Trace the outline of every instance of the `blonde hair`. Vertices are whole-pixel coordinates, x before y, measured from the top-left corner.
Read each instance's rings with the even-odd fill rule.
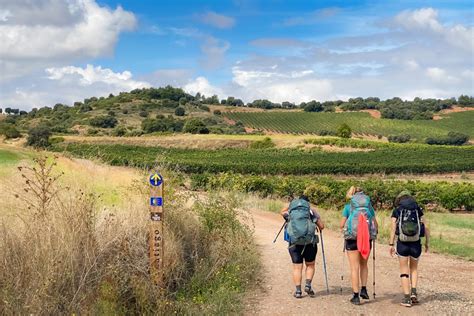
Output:
[[[362,188],[354,186],[351,186],[347,192],[346,195],[346,199],[350,200],[353,196],[354,194],[358,192],[362,192],[363,191]]]

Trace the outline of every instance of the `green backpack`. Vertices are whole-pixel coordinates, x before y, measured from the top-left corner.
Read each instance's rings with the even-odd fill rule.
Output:
[[[300,199],[295,199],[290,203],[289,210],[289,221],[287,227],[287,232],[289,239],[290,245],[302,245],[313,244],[317,242],[315,238],[316,225],[311,217],[310,208],[310,204],[306,200]]]

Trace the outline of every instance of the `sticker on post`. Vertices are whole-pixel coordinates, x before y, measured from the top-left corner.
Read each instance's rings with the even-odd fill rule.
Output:
[[[150,213],[151,217],[151,220],[154,221],[161,221],[162,219],[162,214],[157,212],[152,212]]]
[[[150,176],[149,181],[152,186],[160,186],[162,184],[163,180],[162,176],[156,172]]]
[[[150,206],[163,206],[163,198],[161,197],[151,197],[150,200]]]

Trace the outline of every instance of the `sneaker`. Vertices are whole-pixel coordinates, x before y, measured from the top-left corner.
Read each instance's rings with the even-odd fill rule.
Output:
[[[417,299],[417,294],[413,293],[412,293],[410,298],[411,298],[412,305],[413,304],[418,304],[419,302],[418,297]]]
[[[411,307],[412,305],[412,301],[410,297],[404,297],[401,303],[401,305],[407,307]]]
[[[315,293],[311,287],[305,287],[305,291],[310,297],[314,297],[315,295]]]
[[[350,301],[352,304],[356,305],[360,305],[360,300],[359,296],[353,296]]]
[[[368,296],[367,290],[366,288],[362,288],[360,292],[360,297],[364,299],[369,299],[369,294]]]
[[[304,297],[302,296],[302,292],[301,291],[297,291],[294,293],[294,297],[299,299],[300,298]]]

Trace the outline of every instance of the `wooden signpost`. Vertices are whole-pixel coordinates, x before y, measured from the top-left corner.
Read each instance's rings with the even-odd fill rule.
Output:
[[[155,172],[149,176],[150,190],[150,197],[149,201],[150,209],[150,229],[149,248],[150,270],[151,275],[156,285],[163,286],[163,255],[164,251],[163,230],[163,178],[159,173]]]

